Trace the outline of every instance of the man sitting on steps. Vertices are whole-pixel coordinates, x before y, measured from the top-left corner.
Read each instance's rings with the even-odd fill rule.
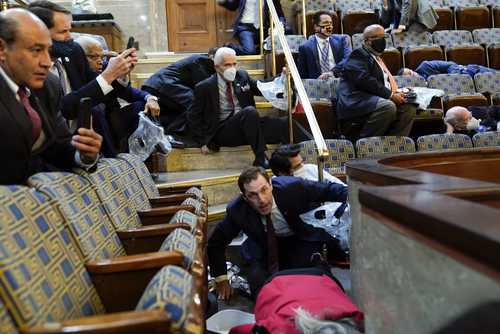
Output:
[[[188,124],[189,130],[196,141],[200,144],[202,153],[207,154],[221,146],[231,146],[250,145],[255,155],[255,159],[253,164],[267,168],[268,162],[265,154],[266,148],[266,143],[283,143],[288,141],[288,121],[286,117],[279,118],[273,117],[260,117],[256,109],[254,95],[262,95],[257,86],[257,82],[251,78],[245,70],[237,70],[237,60],[235,51],[226,47],[218,48],[214,58],[216,73],[207,79],[197,84],[194,93],[194,102],[192,107],[188,112]],[[297,128],[294,132],[296,141],[303,141],[309,139],[305,132]]]

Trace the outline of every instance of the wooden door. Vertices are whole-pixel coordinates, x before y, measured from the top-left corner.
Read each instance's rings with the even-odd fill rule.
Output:
[[[169,51],[182,52],[205,52],[211,47],[216,46],[217,42],[217,34],[215,8],[215,0],[166,0],[167,19],[168,37]]]
[[[233,25],[236,18],[237,12],[228,10],[224,7],[216,4],[215,16],[216,14],[217,30],[217,46],[221,46],[232,41],[233,37]]]

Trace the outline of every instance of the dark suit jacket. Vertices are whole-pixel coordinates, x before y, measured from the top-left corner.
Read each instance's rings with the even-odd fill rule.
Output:
[[[354,50],[344,64],[339,85],[337,92],[337,114],[339,119],[348,119],[360,117],[370,114],[374,109],[379,98],[389,99],[391,95],[391,90],[385,87],[383,73],[380,67],[370,53],[363,47]]]
[[[238,31],[238,24],[240,26],[244,8],[246,4],[246,0],[227,0],[221,5],[232,11],[237,10],[237,16],[235,20],[234,26],[233,28],[235,37],[237,37]],[[284,13],[281,5],[280,0],[273,0],[273,3],[276,9],[279,18],[281,22],[285,25],[286,22]],[[267,2],[263,1],[265,3],[263,11],[264,23],[264,34],[267,35],[267,31],[270,25]]]
[[[188,112],[188,121],[189,127],[195,139],[201,146],[206,145],[211,141],[220,125],[219,117],[220,111],[219,95],[217,74],[213,74],[212,76],[196,85],[194,93],[195,98],[192,108]],[[245,70],[238,70],[233,85],[233,89],[234,95],[237,99],[242,110],[249,105],[255,107],[254,95],[262,95],[257,86],[256,81],[251,78]]]
[[[336,183],[325,183],[315,182],[293,177],[283,176],[272,178],[273,196],[277,206],[292,230],[300,240],[315,241],[328,241],[328,236],[323,230],[315,228],[305,223],[298,216],[318,206],[323,202],[345,202],[347,198],[347,187]],[[265,255],[267,247],[265,230],[259,214],[240,195],[228,204],[225,218],[216,228],[208,242],[207,248],[211,273],[213,278],[226,273],[225,258],[225,250],[228,244],[242,231],[254,242]]]
[[[192,55],[161,69],[144,82],[143,87],[149,87],[167,97],[173,97],[170,88],[169,90],[170,84],[177,84],[185,86],[191,89],[194,89],[195,85],[215,73],[213,61],[205,55]]]
[[[90,68],[83,49],[76,43],[74,43],[73,51],[69,57],[65,57],[61,59],[71,85],[72,92],[63,97],[61,110],[64,117],[68,119],[76,119],[79,105],[80,99],[84,97],[91,97],[94,106],[100,103],[104,103],[117,97],[125,88],[116,81],[112,83],[114,89],[111,93],[104,95],[97,81],[95,80],[98,74]]]
[[[28,177],[37,172],[71,168],[74,164],[75,149],[70,145],[70,135],[65,122],[58,109],[61,97],[61,91],[57,77],[50,75],[43,88],[38,91],[33,91],[30,97],[30,104],[38,113],[42,122],[42,128],[46,139],[37,150],[31,151],[34,143],[32,136],[32,124],[21,103],[17,101],[16,97],[7,85],[4,79],[0,77],[0,127],[3,139],[0,143],[0,150],[5,161],[0,165],[0,184],[20,184],[25,182]]]
[[[318,44],[315,35],[311,35],[306,42],[299,46],[298,67],[299,72],[302,79],[317,79],[321,74],[321,69],[320,60],[318,52]],[[332,35],[329,40],[333,55],[336,64],[335,68],[339,67],[339,69],[351,53],[351,48],[347,36],[337,35]]]

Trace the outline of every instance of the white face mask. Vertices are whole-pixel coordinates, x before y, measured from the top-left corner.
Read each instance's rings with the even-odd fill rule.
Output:
[[[235,67],[231,67],[223,71],[223,76],[226,81],[233,82],[235,79],[236,73],[237,71]]]
[[[477,119],[473,117],[467,122],[466,129],[469,130],[476,130],[480,125],[481,119]]]

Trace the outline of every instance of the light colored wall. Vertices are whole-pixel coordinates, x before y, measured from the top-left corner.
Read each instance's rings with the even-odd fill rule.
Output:
[[[141,53],[146,52],[150,52],[167,51],[168,46],[167,33],[167,26],[165,0],[95,0],[96,7],[99,13],[111,13],[122,30],[124,34],[124,39],[126,43],[128,36],[134,36],[136,40],[140,42]],[[72,1],[64,0],[51,0],[70,9]]]

